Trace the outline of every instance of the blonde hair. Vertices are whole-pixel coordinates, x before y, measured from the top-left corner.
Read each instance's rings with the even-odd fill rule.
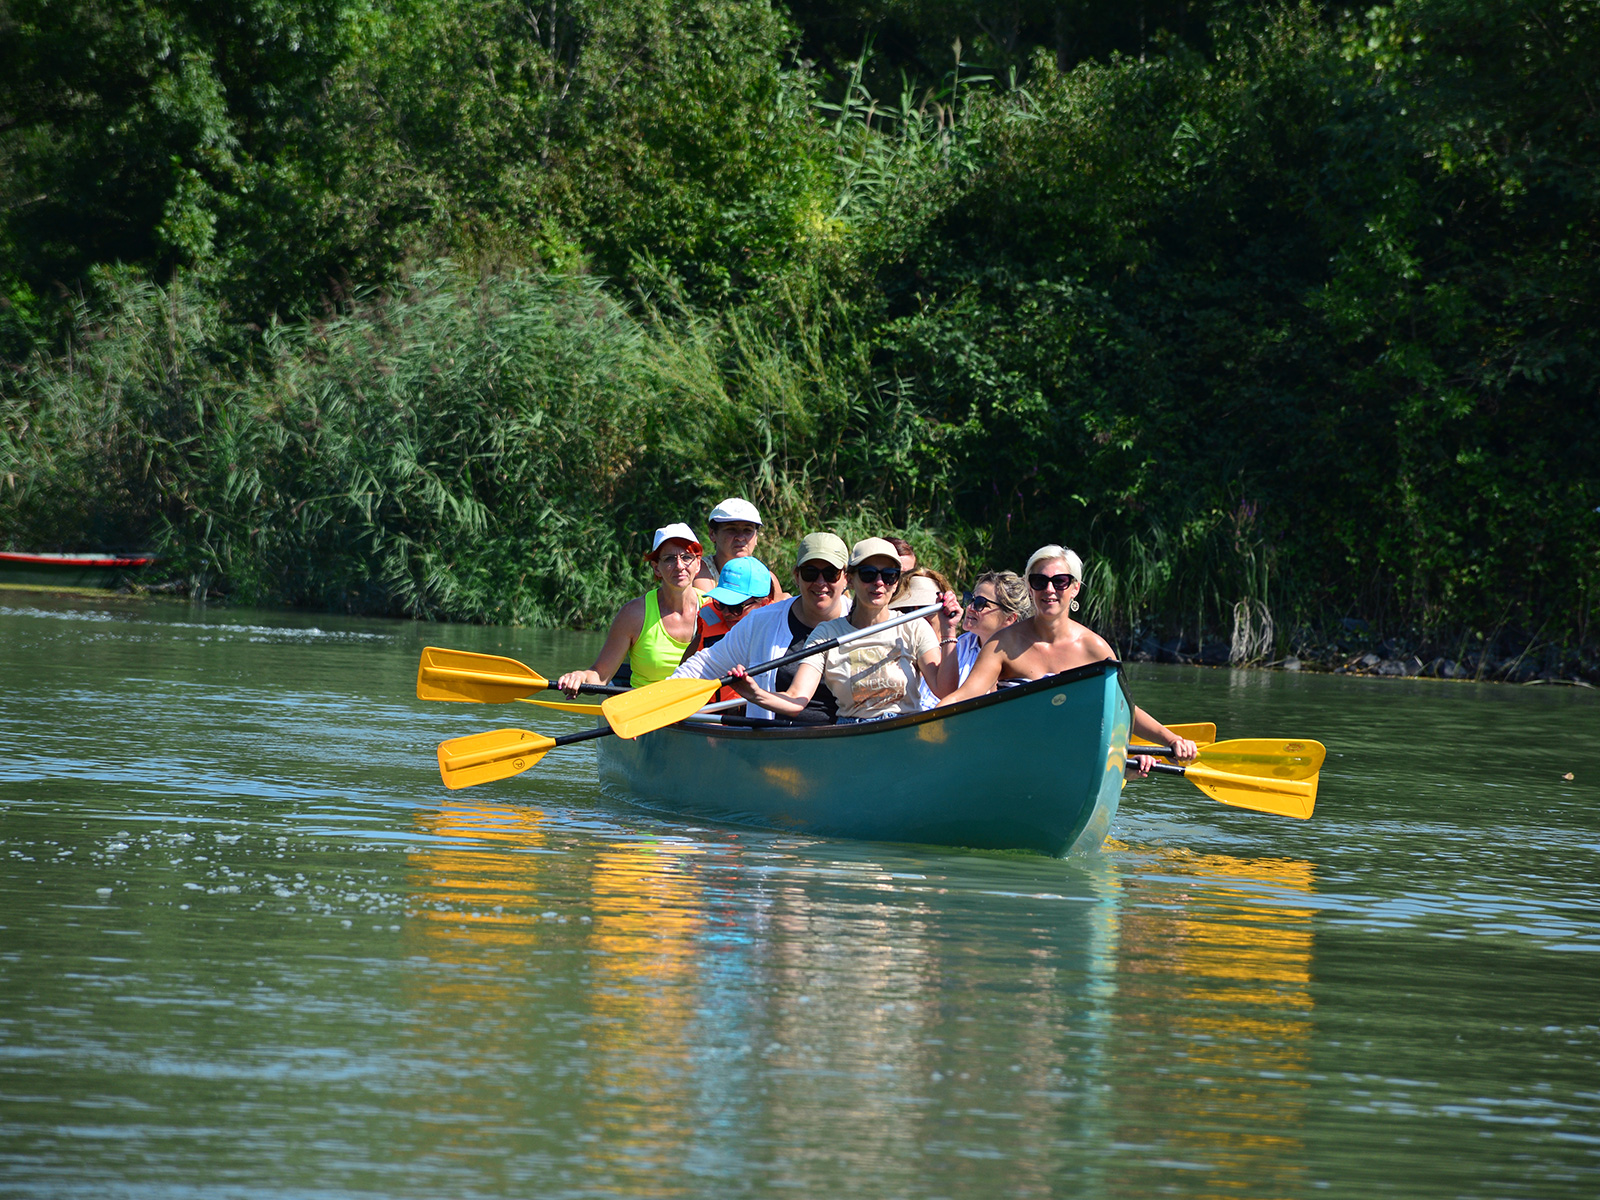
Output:
[[[1065,561],[1073,578],[1081,583],[1083,578],[1083,569],[1082,560],[1075,551],[1056,544],[1048,544],[1035,551],[1029,558],[1023,574],[1024,578],[1033,572],[1035,565],[1042,561],[1057,559]]]
[[[972,585],[973,591],[981,584],[988,583],[993,586],[999,608],[1020,618],[1026,618],[1034,615],[1030,592],[1026,580],[1011,571],[990,571],[979,576]]]

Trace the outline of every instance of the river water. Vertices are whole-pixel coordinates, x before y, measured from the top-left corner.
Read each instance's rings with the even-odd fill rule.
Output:
[[[1223,736],[1316,736],[1330,747],[1316,817],[1305,823],[1220,807],[1179,779],[1130,784],[1105,852],[1072,861],[809,839],[662,819],[598,795],[589,744],[555,752],[523,777],[455,794],[441,788],[432,754],[439,739],[509,724],[567,733],[585,720],[530,708],[424,704],[412,698],[418,650],[428,642],[512,655],[548,674],[588,661],[593,636],[321,618],[10,592],[0,597],[0,1193],[17,1196],[384,1197],[1596,1196],[1600,1186],[1600,707],[1594,692],[1133,666],[1134,696],[1165,721],[1216,720]]]

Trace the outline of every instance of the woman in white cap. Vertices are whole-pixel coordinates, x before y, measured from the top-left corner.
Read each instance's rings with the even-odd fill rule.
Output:
[[[758,510],[750,501],[736,497],[731,497],[721,502],[707,518],[714,555],[704,560],[695,583],[703,592],[718,587],[722,570],[734,559],[753,556],[763,524]],[[786,595],[773,572],[768,601],[782,600]]]
[[[955,597],[946,592],[937,634],[923,621],[914,621],[821,653],[795,665],[793,682],[781,693],[757,685],[740,666],[731,670],[735,688],[748,700],[785,717],[804,711],[819,686],[825,684],[836,699],[839,724],[882,719],[921,710],[918,681],[936,682],[941,655],[939,642],[951,634],[960,609]],[[848,563],[854,602],[849,616],[818,624],[807,641],[814,644],[891,620],[902,573],[897,549],[883,538],[867,538],[853,546]]]
[[[574,696],[582,684],[608,684],[626,658],[631,668],[631,686],[639,687],[665,679],[678,667],[697,629],[698,611],[703,599],[693,585],[701,564],[702,545],[686,524],[676,523],[656,529],[651,550],[646,556],[659,583],[653,590],[626,603],[613,621],[598,656],[590,668],[561,675],[556,686]]]
[[[1101,636],[1072,619],[1082,585],[1082,561],[1074,551],[1052,544],[1040,548],[1028,560],[1025,576],[1034,609],[1033,616],[1002,629],[983,645],[965,682],[939,702],[942,707],[986,694],[1002,679],[1036,679],[1117,657]],[[1179,761],[1190,762],[1199,754],[1195,742],[1178,737],[1139,707],[1133,709],[1132,732],[1154,743],[1173,746]],[[1153,758],[1139,755],[1133,762],[1141,773],[1147,773]]]

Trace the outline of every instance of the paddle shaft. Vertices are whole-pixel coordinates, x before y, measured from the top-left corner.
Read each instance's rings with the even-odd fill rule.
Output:
[[[823,642],[807,645],[782,657],[745,669],[747,676],[752,677],[772,671],[848,643],[876,632],[891,628],[934,615],[943,610],[943,603],[937,603],[896,617]],[[725,686],[733,683],[736,677],[730,675],[722,678],[719,683]]]

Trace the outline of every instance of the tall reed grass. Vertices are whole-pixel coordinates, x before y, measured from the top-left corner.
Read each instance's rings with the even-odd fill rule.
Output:
[[[891,425],[919,423],[903,397],[876,384],[865,352],[831,324],[827,299],[788,296],[774,317],[744,310],[709,319],[690,310],[666,278],[630,310],[593,278],[527,273],[472,279],[443,263],[322,319],[267,330],[253,354],[230,353],[213,307],[191,286],[111,281],[107,315],[85,318],[67,355],[33,361],[6,386],[0,428],[0,537],[27,547],[154,544],[170,576],[253,603],[443,619],[579,626],[603,621],[648,579],[639,561],[653,527],[677,519],[699,528],[708,509],[727,494],[749,495],[767,513],[767,558],[782,564],[782,546],[811,529],[831,526],[850,538],[905,527],[936,562],[960,563],[960,551],[906,515],[920,488]]]

